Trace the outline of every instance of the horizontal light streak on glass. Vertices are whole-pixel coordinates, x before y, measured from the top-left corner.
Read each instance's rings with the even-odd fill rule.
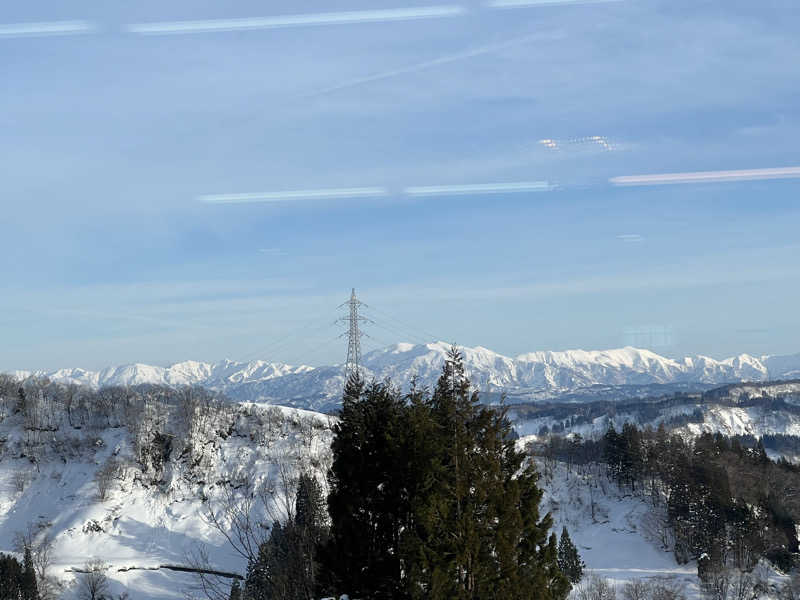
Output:
[[[144,23],[127,25],[126,29],[131,33],[147,35],[160,35],[215,32],[309,26],[354,24],[360,23],[397,21],[458,16],[466,12],[464,7],[457,5],[436,5],[430,6],[390,9],[301,14],[264,17]]]
[[[211,204],[234,204],[279,202],[297,200],[332,199],[368,197],[378,197],[387,195],[385,188],[377,187],[364,187],[360,188],[333,188],[327,189],[293,190],[269,192],[249,193],[218,194],[204,195],[197,198],[201,202]]]
[[[708,171],[622,176],[610,178],[609,183],[618,186],[635,186],[658,185],[702,183],[727,182],[754,180],[800,178],[800,167],[781,167],[779,168],[770,168],[735,170]]]
[[[551,191],[555,186],[545,181],[535,181],[531,182],[490,183],[476,184],[448,185],[418,186],[408,187],[403,190],[406,195],[413,196],[465,195],[474,194],[497,193],[536,192]]]

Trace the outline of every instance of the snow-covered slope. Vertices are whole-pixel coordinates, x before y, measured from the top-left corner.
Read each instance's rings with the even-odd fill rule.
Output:
[[[678,394],[656,398],[622,401],[613,403],[598,401],[581,404],[563,402],[544,405],[514,405],[510,414],[518,435],[542,438],[550,433],[578,434],[588,439],[596,439],[604,435],[611,424],[618,430],[627,422],[642,428],[663,426],[686,437],[696,437],[703,433],[719,433],[729,436],[752,436],[758,440],[767,435],[800,436],[800,381],[788,382],[745,383],[724,385],[702,393]],[[771,454],[796,461],[797,457],[793,447],[785,451],[774,450]]]
[[[540,462],[539,469],[543,476],[540,482],[544,490],[541,507],[542,512],[549,512],[553,518],[553,531],[559,534],[565,526],[586,565],[587,572],[610,580],[617,585],[636,579],[668,579],[676,581],[688,598],[700,598],[696,564],[677,565],[673,554],[665,549],[647,533],[646,522],[651,509],[643,499],[621,491],[596,469],[569,469],[563,464],[557,462],[551,470],[545,469]]]
[[[469,377],[477,390],[492,393],[506,393],[519,399],[552,398],[582,390],[590,397],[597,386],[639,386],[674,384],[718,384],[731,382],[776,380],[800,376],[800,355],[755,357],[745,354],[723,360],[697,355],[674,360],[647,350],[630,347],[598,351],[571,350],[558,352],[544,351],[528,353],[511,358],[478,346],[461,348]],[[76,369],[32,373],[55,380],[95,387],[147,383],[174,385],[194,384],[221,391],[236,400],[266,400],[284,404],[320,410],[333,408],[340,397],[343,380],[341,367],[329,366],[315,368],[260,361],[236,362],[226,360],[219,363],[187,361],[164,367],[137,364],[106,368],[98,372]],[[400,343],[368,353],[362,358],[367,377],[391,378],[394,383],[405,388],[415,375],[425,385],[434,386],[450,344],[441,341],[427,344]],[[17,372],[17,377],[32,374]]]
[[[300,470],[317,474],[322,479],[330,452],[330,418],[319,413],[254,404],[229,405],[227,412],[195,437],[193,442],[176,441],[160,476],[144,471],[137,461],[130,432],[124,427],[70,429],[65,424],[56,432],[50,432],[35,462],[26,453],[25,432],[17,415],[0,422],[0,553],[13,550],[15,535],[32,525],[40,540],[45,533],[53,539],[51,574],[59,583],[63,600],[78,599],[78,572],[89,559],[104,561],[114,597],[126,590],[134,600],[180,599],[198,583],[196,576],[163,567],[191,565],[191,555],[205,547],[212,567],[230,573],[245,573],[246,563],[208,521],[208,510],[219,511],[229,493],[239,493],[263,484],[275,489],[273,509],[280,511],[280,483],[284,467],[293,475]],[[96,474],[111,457],[121,465],[104,500],[99,497]]]
[[[252,404],[232,405],[223,420],[229,425],[218,432],[213,425],[199,435],[189,451],[175,447],[157,481],[136,462],[131,436],[125,427],[114,427],[58,430],[59,439],[75,440],[64,446],[48,442],[35,467],[28,457],[20,456],[26,434],[17,415],[0,423],[3,451],[0,455],[0,553],[12,550],[15,533],[32,524],[40,536],[49,535],[54,541],[50,574],[58,581],[61,600],[78,600],[79,571],[89,559],[101,559],[105,565],[114,597],[126,591],[134,599],[162,600],[184,598],[198,582],[193,575],[172,570],[169,566],[188,566],[192,552],[202,545],[209,553],[211,567],[230,573],[243,573],[246,565],[208,521],[208,509],[218,509],[226,491],[235,491],[246,481],[278,483],[281,479],[280,464],[288,465],[293,471],[311,469],[321,475],[330,461],[331,419],[317,413]],[[554,532],[566,524],[591,572],[621,582],[639,577],[672,576],[684,583],[692,599],[696,588],[695,566],[676,566],[673,556],[642,535],[641,521],[648,509],[642,500],[622,494],[604,478],[592,479],[567,470],[563,465],[544,474],[540,484],[546,489],[541,509],[554,515]],[[98,496],[96,473],[111,456],[123,465],[104,500]],[[589,508],[590,493],[596,506],[594,518]],[[304,424],[313,423],[312,430],[304,430]]]
[[[0,553],[12,550],[15,534],[31,524],[41,537],[46,534],[54,538],[51,573],[62,583],[62,600],[77,600],[77,571],[92,557],[104,561],[115,596],[127,590],[133,599],[180,599],[197,581],[190,575],[167,567],[189,565],[191,553],[201,546],[208,550],[212,568],[231,573],[243,573],[247,562],[233,551],[222,534],[209,524],[209,509],[218,515],[229,492],[240,506],[258,486],[277,493],[266,502],[274,509],[280,501],[280,484],[285,473],[312,472],[322,480],[330,465],[333,418],[309,411],[251,403],[198,403],[195,412],[187,412],[188,405],[167,404],[160,393],[146,394],[140,410],[122,411],[130,423],[124,426],[100,404],[95,419],[71,419],[65,412],[56,427],[26,428],[24,414],[7,409],[0,420]],[[648,537],[642,526],[648,508],[642,500],[620,492],[598,470],[579,473],[562,465],[543,470],[541,485],[546,489],[542,509],[553,513],[557,533],[565,524],[579,547],[591,572],[620,582],[635,578],[674,577],[684,584],[692,599],[696,598],[695,566],[676,566],[673,556]],[[118,467],[106,498],[100,498],[97,475],[113,459]],[[734,417],[744,424],[748,416],[742,411],[712,415],[720,422]],[[771,390],[771,386],[746,386],[747,390]]]

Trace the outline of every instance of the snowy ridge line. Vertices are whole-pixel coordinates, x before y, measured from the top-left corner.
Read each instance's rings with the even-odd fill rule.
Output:
[[[763,382],[795,378],[800,368],[800,354],[757,357],[745,354],[721,360],[699,355],[676,358],[668,358],[647,350],[630,347],[595,351],[571,350],[554,352],[540,351],[509,357],[480,346],[459,348],[463,355],[466,369],[474,389],[485,395],[505,393],[516,401],[550,400],[579,391],[595,396],[616,395],[619,389],[666,385],[695,387],[711,385],[715,386],[739,382]],[[46,377],[62,383],[100,387],[156,384],[172,386],[197,385],[219,392],[238,402],[269,402],[325,412],[337,408],[344,380],[341,366],[296,366],[262,361],[236,362],[227,360],[217,363],[186,361],[164,367],[136,364],[91,371],[80,369],[62,369],[54,371],[19,371],[10,373],[21,379],[31,376]],[[451,344],[443,341],[424,344],[399,343],[364,354],[362,363],[365,379],[389,379],[405,390],[415,375],[423,385],[433,387]]]

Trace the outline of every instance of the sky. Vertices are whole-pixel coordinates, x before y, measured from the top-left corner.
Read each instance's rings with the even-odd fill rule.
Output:
[[[106,2],[77,0],[67,3],[4,2],[0,8],[0,224],[0,370],[90,368],[134,362],[165,364],[182,360],[259,359],[317,365],[343,362],[346,349],[338,308],[354,288],[366,307],[364,350],[399,342],[445,341],[489,348],[510,356],[535,350],[596,349],[635,345],[669,356],[800,353],[800,201],[800,36],[800,16],[790,2],[621,0],[587,2],[520,0],[408,3],[399,0]],[[727,171],[700,183],[685,176],[631,180],[631,176]]]

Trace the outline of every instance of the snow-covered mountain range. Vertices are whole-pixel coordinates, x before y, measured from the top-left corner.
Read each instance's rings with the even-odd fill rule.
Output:
[[[744,354],[722,360],[698,355],[675,359],[665,357],[648,350],[630,347],[596,351],[573,350],[532,352],[511,358],[479,346],[461,348],[469,376],[475,388],[491,395],[506,393],[516,401],[555,398],[580,391],[608,393],[609,386],[626,386],[636,390],[637,396],[645,392],[648,386],[718,384],[730,382],[800,378],[800,354],[756,357]],[[226,360],[218,363],[184,361],[165,367],[135,364],[107,368],[100,371],[77,369],[12,373],[20,377],[31,375],[46,376],[54,380],[97,387],[148,383],[174,385],[199,385],[224,392],[235,400],[266,401],[319,410],[333,407],[340,397],[343,381],[341,366],[295,366],[261,361],[239,362]],[[424,385],[434,386],[450,344],[441,341],[427,344],[400,343],[365,354],[362,361],[367,377],[390,378],[395,385],[406,387],[415,374]]]

